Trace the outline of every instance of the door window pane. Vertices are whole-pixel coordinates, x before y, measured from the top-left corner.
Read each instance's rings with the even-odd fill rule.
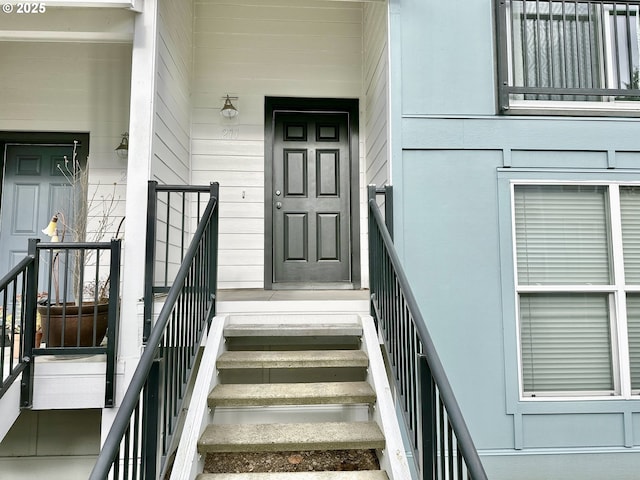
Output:
[[[530,1],[526,2],[512,1],[514,53],[515,64],[514,73],[517,85],[536,87],[572,88],[602,88],[603,72],[601,53],[603,49],[598,45],[599,21],[601,15],[599,6],[588,3],[542,2]],[[563,100],[561,96],[537,95],[527,95],[525,99],[540,100]],[[573,100],[585,100],[587,97],[574,97]]]
[[[639,45],[640,39],[638,35],[638,7],[634,5],[616,5],[615,9],[611,6],[608,11],[609,24],[608,25],[609,33],[607,37],[610,44],[611,53],[610,57],[611,69],[609,83],[610,88],[629,89],[636,89],[640,88],[637,77],[639,64]]]

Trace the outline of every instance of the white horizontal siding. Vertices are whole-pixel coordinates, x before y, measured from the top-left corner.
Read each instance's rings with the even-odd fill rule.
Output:
[[[355,2],[329,2],[317,0],[195,0],[194,67],[191,153],[194,183],[221,182],[220,259],[219,288],[262,288],[264,284],[264,101],[266,96],[331,97],[360,98],[362,93],[362,4]],[[219,113],[225,94],[239,98],[233,101],[241,113],[231,121],[222,118]]]
[[[366,118],[365,122],[366,134],[366,156],[367,160],[366,175],[367,183],[374,183],[380,186],[387,183],[389,178],[388,173],[388,60],[387,29],[387,7],[383,4],[366,4],[365,9],[365,64]]]
[[[182,185],[191,184],[191,92],[193,53],[193,2],[189,0],[160,0],[158,4],[157,51],[151,167],[151,178],[161,184]],[[184,218],[181,212],[172,211],[168,220],[160,205],[159,214],[157,258],[167,259],[167,264],[156,269],[156,280],[162,280],[167,267],[169,280],[177,273],[189,237],[188,232],[183,231]],[[186,219],[186,230],[193,228],[196,219]],[[160,203],[167,201],[160,198]]]
[[[190,184],[190,139],[192,60],[192,28],[193,12],[191,0],[161,0],[158,5],[158,50],[156,66],[156,90],[151,172],[154,178],[161,184]]]
[[[365,118],[365,145],[366,167],[361,180],[364,185],[374,184],[380,186],[389,183],[389,150],[388,119],[389,115],[388,88],[389,65],[388,60],[388,44],[387,7],[386,3],[367,3],[364,8],[364,43],[365,47],[364,56]],[[364,259],[368,254],[368,225],[366,221],[362,221],[361,228],[363,251]],[[364,206],[361,219],[366,219],[369,210]],[[368,270],[364,269],[364,273],[363,284],[368,283]],[[363,199],[366,206],[366,194]]]
[[[114,150],[121,140],[121,134],[128,129],[131,45],[19,42],[1,42],[0,47],[0,57],[4,61],[0,73],[0,130],[32,132],[60,131],[65,132],[90,132],[89,167],[89,204],[88,238],[97,239],[91,233],[102,214],[102,208],[107,202],[115,184],[115,207],[107,212],[116,228],[120,218],[124,215],[126,172],[126,163],[117,159]],[[111,228],[105,237],[110,237],[113,232]]]

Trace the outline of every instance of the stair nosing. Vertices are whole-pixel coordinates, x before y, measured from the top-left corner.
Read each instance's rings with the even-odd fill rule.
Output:
[[[198,443],[198,452],[203,453],[215,452],[274,451],[307,450],[375,449],[382,449],[385,445],[384,436],[376,422],[317,422],[315,423],[242,424],[211,424],[207,426]]]
[[[383,470],[360,470],[358,471],[326,471],[304,472],[262,472],[240,473],[202,473],[197,476],[195,480],[286,480],[326,480],[330,478],[338,480],[388,480],[388,474]]]
[[[220,369],[279,368],[329,368],[352,367],[368,367],[368,359],[366,353],[360,350],[305,350],[301,351],[226,351],[217,358],[216,368]]]
[[[291,405],[349,404],[356,404],[360,403],[371,404],[375,402],[376,394],[367,382],[316,382],[312,383],[278,383],[256,384],[217,384],[208,397],[208,404],[212,407],[251,406]]]
[[[231,337],[259,336],[268,337],[299,336],[356,336],[360,337],[362,334],[362,326],[356,323],[346,323],[338,324],[334,323],[308,324],[293,324],[289,323],[269,324],[260,324],[262,323],[248,324],[243,323],[227,325],[224,330],[224,337]]]

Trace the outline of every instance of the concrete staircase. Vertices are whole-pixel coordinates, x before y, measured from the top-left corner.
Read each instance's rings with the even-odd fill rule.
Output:
[[[358,315],[315,315],[306,317],[297,315],[231,315],[215,319],[203,358],[171,478],[175,480],[273,480],[277,479],[306,480],[393,480],[410,478],[376,336],[371,320]],[[298,471],[262,473],[246,472],[208,473],[206,466],[216,464],[216,454],[254,455],[258,452],[283,452],[303,458],[296,453],[310,454],[317,451],[331,451],[335,457],[344,452],[366,452],[378,461],[380,468],[361,471],[312,471],[311,460],[291,468]],[[206,402],[202,398],[206,389]]]

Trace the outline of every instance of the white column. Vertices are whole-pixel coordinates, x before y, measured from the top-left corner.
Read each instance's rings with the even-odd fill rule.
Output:
[[[128,166],[127,173],[125,235],[123,240],[122,286],[118,353],[118,372],[122,372],[116,382],[116,405],[120,404],[141,355],[141,343],[143,319],[142,310],[142,300],[144,288],[147,188],[147,183],[150,178],[154,124],[158,13],[156,0],[142,0],[142,12],[135,17],[132,60]],[[103,409],[102,438],[103,442],[117,412],[117,408]]]

